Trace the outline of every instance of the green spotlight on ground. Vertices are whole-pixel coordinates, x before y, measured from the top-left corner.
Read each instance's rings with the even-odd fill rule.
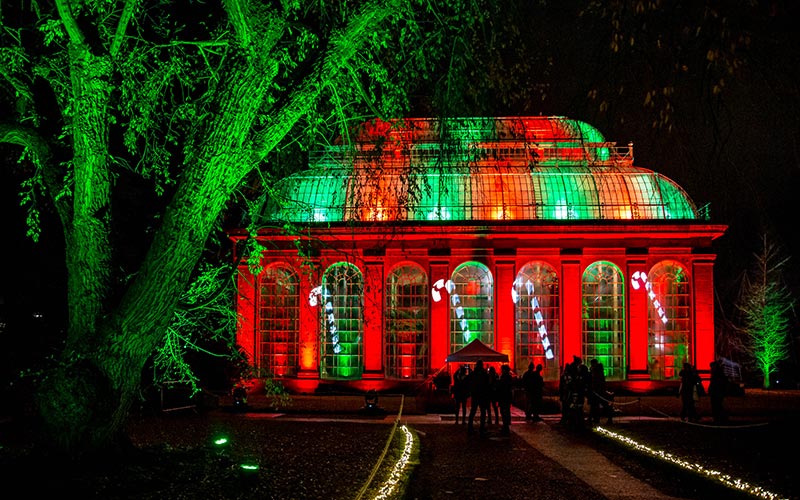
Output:
[[[228,438],[224,437],[219,437],[214,440],[214,445],[218,446],[219,447],[225,446],[229,444],[229,442]]]

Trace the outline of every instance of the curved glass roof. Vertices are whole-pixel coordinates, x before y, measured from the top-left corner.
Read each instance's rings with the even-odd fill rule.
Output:
[[[560,117],[532,117],[528,118],[463,118],[440,121],[429,119],[409,119],[392,122],[372,121],[353,132],[353,144],[334,144],[312,155],[309,170],[292,175],[278,182],[264,213],[267,220],[303,223],[357,221],[524,221],[547,220],[659,220],[699,218],[696,206],[680,186],[665,176],[633,165],[632,146],[619,148],[613,143],[606,142],[600,132],[585,123]]]

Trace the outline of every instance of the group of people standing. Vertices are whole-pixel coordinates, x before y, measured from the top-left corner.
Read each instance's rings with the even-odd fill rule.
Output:
[[[499,425],[502,420],[501,435],[508,435],[511,419],[511,405],[513,398],[513,390],[517,383],[509,365],[503,364],[499,376],[493,366],[486,369],[482,360],[477,360],[473,369],[463,363],[454,374],[451,390],[455,405],[455,423],[467,424],[468,434],[474,434],[474,420],[479,410],[480,434],[485,435],[494,415],[494,424]],[[564,365],[559,382],[559,397],[561,405],[561,423],[576,429],[584,429],[587,422],[598,424],[603,418],[607,424],[611,424],[614,411],[613,404],[613,393],[607,390],[603,364],[596,359],[591,359],[589,365],[584,364],[579,356],[573,356],[573,361]],[[528,422],[541,421],[544,386],[541,364],[530,363],[527,370],[520,378],[520,384],[525,393],[525,415]],[[681,399],[681,420],[700,421],[695,402],[705,393],[700,377],[692,365],[686,362],[679,374],[681,381],[678,395]],[[711,363],[711,376],[708,390],[714,423],[724,422],[723,398],[726,390],[727,379],[721,365],[716,361]],[[583,410],[587,402],[589,409],[588,419]]]
[[[589,421],[595,424],[600,422],[601,418],[605,418],[607,424],[612,424],[613,409],[612,400],[613,394],[607,390],[603,365],[596,359],[592,359],[588,367],[579,356],[573,356],[573,361],[564,365],[559,381],[559,394],[562,414],[561,423],[576,429],[584,428],[586,420],[584,412],[584,406],[588,401],[589,409]]]
[[[455,405],[455,423],[467,424],[468,434],[474,434],[474,420],[479,410],[480,432],[483,436],[492,422],[493,412],[495,426],[502,420],[501,435],[508,435],[511,419],[511,405],[516,381],[508,364],[502,365],[499,377],[492,365],[486,369],[482,360],[477,360],[474,369],[463,363],[454,374],[451,390]],[[591,369],[582,363],[580,358],[575,356],[572,363],[566,364],[559,384],[563,423],[583,427],[584,414],[582,408],[588,399],[591,422],[599,423],[601,415],[607,418],[607,423],[611,422],[613,411],[609,398],[611,394],[606,390],[603,365],[594,358],[591,362]],[[544,390],[543,365],[531,363],[520,379],[525,395],[525,415],[528,422],[541,421]]]
[[[681,383],[679,387],[678,395],[681,400],[681,410],[680,417],[682,421],[699,422],[700,418],[696,405],[700,398],[707,393],[710,400],[713,423],[718,424],[725,422],[727,418],[723,403],[727,390],[728,380],[723,367],[718,361],[711,361],[710,366],[710,375],[708,391],[704,389],[701,378],[692,364],[685,362],[682,369],[679,373]]]
[[[509,365],[503,364],[499,376],[493,366],[486,369],[482,360],[478,360],[471,371],[467,365],[462,365],[453,376],[453,384],[451,389],[455,403],[455,423],[458,424],[460,415],[462,424],[466,423],[468,434],[475,434],[474,423],[476,414],[480,411],[479,422],[479,431],[481,435],[486,435],[488,426],[492,424],[492,411],[494,411],[494,422],[497,426],[502,419],[501,436],[510,434],[511,412],[511,406],[513,395],[514,379]],[[469,415],[466,414],[469,401]]]

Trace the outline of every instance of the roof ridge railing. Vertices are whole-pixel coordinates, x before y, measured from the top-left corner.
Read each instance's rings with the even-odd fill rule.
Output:
[[[590,143],[566,140],[541,142],[539,144],[521,143],[515,141],[487,143],[482,147],[454,148],[446,152],[446,160],[442,161],[442,149],[414,148],[410,150],[398,148],[385,148],[376,152],[375,145],[368,149],[366,144],[356,148],[341,146],[329,146],[322,150],[310,151],[308,163],[312,166],[343,166],[348,167],[354,163],[371,163],[380,157],[387,167],[404,167],[410,161],[446,166],[453,166],[474,163],[510,163],[518,165],[565,166],[571,165],[628,166],[633,165],[633,148],[631,142],[626,146],[618,146],[614,143]],[[521,148],[518,144],[525,144]],[[494,147],[486,147],[490,144]]]

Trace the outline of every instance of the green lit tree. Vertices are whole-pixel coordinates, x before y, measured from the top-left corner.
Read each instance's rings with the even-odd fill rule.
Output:
[[[51,3],[2,2],[0,72],[6,107],[0,125],[0,142],[19,146],[28,175],[22,186],[23,201],[29,209],[29,236],[38,238],[40,208],[52,205],[63,230],[67,284],[67,328],[63,349],[37,380],[36,407],[51,442],[77,453],[121,444],[123,426],[138,396],[144,367],[154,358],[159,364],[190,341],[180,333],[200,328],[185,312],[217,294],[198,266],[221,231],[225,211],[255,191],[268,191],[272,180],[301,162],[304,141],[321,139],[327,131],[367,116],[401,116],[408,109],[407,85],[425,79],[452,48],[449,38],[481,17],[473,2],[452,1],[437,3],[413,0],[368,0],[349,2],[223,0],[216,2],[57,0]]]
[[[781,250],[764,235],[762,239],[763,245],[759,253],[755,254],[755,264],[752,270],[744,276],[742,284],[742,294],[737,304],[738,309],[742,315],[741,335],[740,339],[741,349],[752,360],[752,364],[763,378],[763,388],[771,388],[772,376],[776,371],[779,363],[789,358],[791,342],[790,332],[794,301],[790,291],[783,281],[783,269],[789,258],[781,256]]]

